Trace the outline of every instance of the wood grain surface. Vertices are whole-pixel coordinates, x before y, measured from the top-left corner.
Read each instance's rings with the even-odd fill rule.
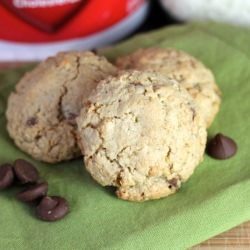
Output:
[[[233,250],[250,249],[250,221],[245,223],[244,223],[232,229],[212,238],[198,245],[191,248],[189,249],[192,250],[200,250],[198,249],[206,250],[210,249],[215,250],[225,249],[226,250]]]
[[[207,250],[211,249],[214,250],[218,250],[222,249],[229,250],[241,250],[250,249],[250,221],[249,221],[221,234],[203,242],[189,249],[192,250],[200,250],[198,249]],[[0,62],[0,72],[11,68],[20,67],[20,66],[25,64],[25,62],[10,62],[6,63],[4,62]]]

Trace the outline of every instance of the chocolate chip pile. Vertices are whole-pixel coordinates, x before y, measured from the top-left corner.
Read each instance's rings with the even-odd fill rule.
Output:
[[[22,159],[17,159],[12,166],[11,164],[7,163],[0,165],[0,190],[3,190],[15,184],[22,185],[27,185],[28,187],[24,190],[17,194],[17,199],[28,204],[34,204],[36,207],[36,214],[39,219],[50,222],[55,221],[63,217],[68,211],[68,206],[67,201],[63,198],[59,196],[47,196],[48,188],[48,182],[43,182],[39,183],[39,174],[36,168],[30,163]]]

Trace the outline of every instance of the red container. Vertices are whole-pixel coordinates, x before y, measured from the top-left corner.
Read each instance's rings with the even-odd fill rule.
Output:
[[[10,61],[11,60],[36,60],[43,59],[56,53],[65,50],[82,50],[91,49],[107,45],[119,40],[137,28],[142,22],[146,16],[149,4],[147,0],[2,0],[0,3],[0,60]]]

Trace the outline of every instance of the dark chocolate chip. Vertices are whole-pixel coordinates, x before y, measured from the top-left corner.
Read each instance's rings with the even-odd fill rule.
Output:
[[[30,163],[23,159],[17,159],[14,163],[13,167],[14,171],[15,174],[20,184],[33,184],[38,182],[39,178],[39,174],[36,168]]]
[[[31,126],[33,126],[38,123],[38,121],[36,117],[31,117],[26,121],[26,125]]]
[[[18,194],[17,193],[17,197],[20,201],[24,202],[28,202],[35,201],[42,198],[42,197],[46,196],[48,189],[48,184],[49,183],[45,182],[36,185],[23,191]]]
[[[234,156],[237,151],[237,145],[234,140],[220,133],[218,133],[214,138],[209,141],[206,148],[206,152],[212,157],[218,159],[226,159],[231,157]]]
[[[97,50],[98,49],[94,48],[90,50],[92,53],[97,54]]]
[[[192,119],[194,122],[194,120],[197,115],[196,111],[192,106],[190,109],[192,113]]]
[[[58,220],[64,216],[68,211],[68,205],[65,199],[61,197],[57,196],[45,196],[41,201],[37,207],[36,212],[37,215],[39,219],[50,222]]]
[[[67,118],[67,120],[75,120],[75,119],[77,116],[77,114],[71,113],[72,112],[68,113]]]
[[[174,178],[169,180],[168,179],[168,183],[169,183],[171,187],[169,188],[175,187],[176,188],[180,186],[180,180],[176,178]]]
[[[14,175],[12,166],[10,164],[6,163],[1,165],[0,166],[0,190],[6,189],[7,188],[12,185],[14,179]]]

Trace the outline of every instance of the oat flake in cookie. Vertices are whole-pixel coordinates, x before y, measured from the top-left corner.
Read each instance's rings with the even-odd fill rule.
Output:
[[[180,188],[182,182],[187,180],[192,174],[197,165],[202,161],[206,140],[206,127],[204,121],[201,117],[192,98],[185,89],[178,82],[154,73],[134,71],[124,71],[114,77],[110,77],[100,83],[88,99],[76,121],[78,126],[79,142],[84,158],[85,166],[95,180],[103,186],[117,186],[117,195],[124,200],[141,201],[152,199],[158,199],[170,195]]]
[[[199,61],[193,57],[182,51],[175,50],[170,48],[147,48],[145,49],[140,49],[129,55],[117,59],[116,63],[119,68],[124,69],[152,70],[160,73],[181,83],[188,91],[198,104],[202,114],[206,121],[207,127],[211,125],[215,117],[218,112],[221,100],[220,97],[221,94],[219,89],[215,82],[212,72]]]
[[[116,68],[107,61],[104,57],[100,57],[90,52],[81,52],[74,51],[60,53],[53,57],[49,58],[40,64],[33,70],[25,75],[17,85],[15,91],[10,95],[6,114],[7,118],[7,129],[10,135],[14,140],[18,147],[35,158],[47,162],[54,163],[74,158],[80,155],[80,151],[77,145],[75,135],[76,126],[75,119],[79,113],[82,106],[82,100],[89,95],[93,88],[95,88],[99,81],[107,76],[116,72]]]

